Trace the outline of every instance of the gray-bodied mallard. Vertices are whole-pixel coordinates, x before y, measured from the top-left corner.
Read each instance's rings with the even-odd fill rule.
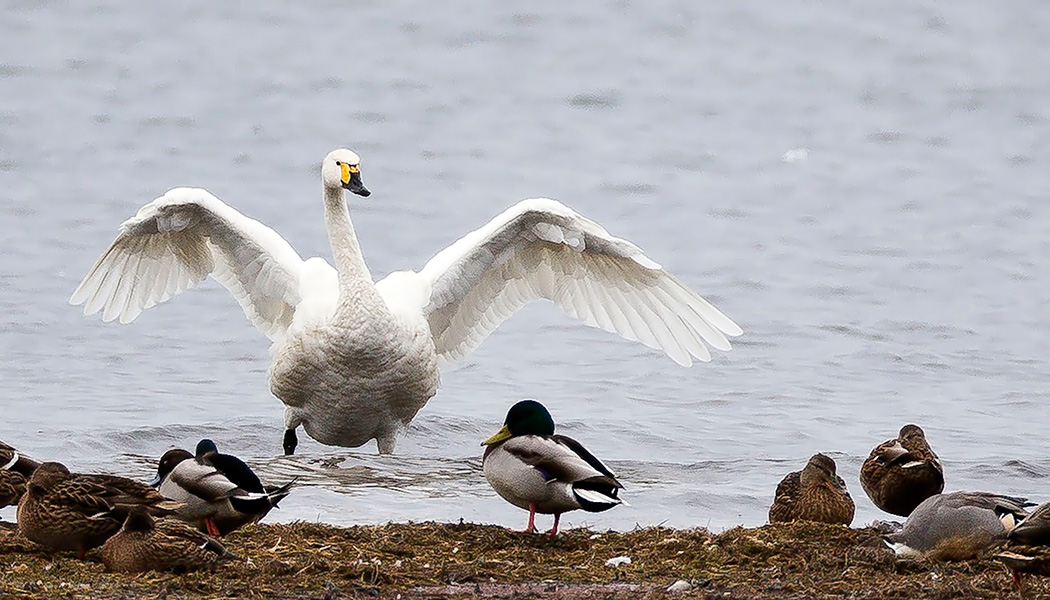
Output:
[[[161,494],[184,504],[175,515],[213,536],[224,535],[246,524],[259,521],[287,495],[293,482],[277,487],[264,487],[246,465],[237,459],[246,472],[228,460],[218,460],[229,473],[211,463],[217,453],[206,447],[198,458],[181,449],[169,450],[161,457],[154,482]]]
[[[937,494],[926,499],[911,513],[900,532],[884,535],[883,539],[899,556],[925,558],[931,560],[966,560],[1005,543],[1009,531],[1028,514],[1025,507],[1031,505],[1026,499],[983,492],[956,492],[947,494]]]
[[[88,549],[99,546],[120,529],[129,511],[139,506],[156,515],[167,514],[179,507],[179,503],[168,500],[150,486],[126,478],[106,475],[72,474],[60,463],[48,462],[42,464],[29,479],[26,492],[19,503],[17,511],[18,529],[29,539],[54,550],[65,551],[71,550],[80,551],[81,558]]]
[[[836,474],[836,465],[832,458],[819,453],[812,456],[802,470],[789,473],[777,486],[773,503],[769,510],[769,519],[771,523],[801,520],[837,524],[850,525],[854,516],[855,506],[843,479]]]
[[[942,464],[926,440],[923,430],[918,425],[908,424],[901,428],[898,438],[889,440],[875,447],[863,464],[860,473],[861,485],[867,495],[877,507],[886,512],[900,516],[907,517],[923,500],[943,491],[944,481]]]
[[[512,504],[530,511],[526,532],[535,532],[535,513],[554,514],[554,523],[548,535],[556,536],[561,513],[581,509],[591,512],[600,512],[625,503],[616,496],[623,487],[612,472],[578,442],[566,436],[554,434],[555,424],[550,414],[542,404],[531,399],[516,403],[509,411],[504,425],[496,434],[484,441],[483,471],[489,483],[499,495]]]
[[[143,507],[136,507],[130,512],[121,529],[104,543],[100,551],[101,558],[109,571],[133,573],[153,570],[181,572],[214,567],[233,557],[220,542],[182,521],[171,517],[162,518],[155,521]]]

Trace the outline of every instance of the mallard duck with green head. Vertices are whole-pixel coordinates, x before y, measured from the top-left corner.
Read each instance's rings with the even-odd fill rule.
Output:
[[[218,453],[213,442],[204,439],[197,445],[196,456],[183,449],[169,449],[160,459],[156,478],[152,482],[164,496],[182,503],[182,507],[175,513],[179,518],[193,524],[210,535],[215,536],[225,535],[246,524],[258,522],[288,494],[294,481],[278,487],[264,486],[247,465],[233,456]]]
[[[87,550],[101,545],[121,528],[128,513],[135,507],[141,507],[155,515],[169,514],[179,507],[180,503],[168,500],[150,486],[127,478],[107,475],[73,474],[64,465],[54,462],[47,462],[40,465],[29,479],[26,492],[19,503],[17,511],[18,528],[26,538],[54,550],[63,551],[78,551],[82,559]]]
[[[591,512],[602,512],[625,502],[617,496],[623,486],[606,466],[574,439],[554,433],[555,424],[548,410],[535,400],[524,400],[516,404],[508,411],[504,426],[493,436],[484,441],[483,471],[489,483],[498,494],[512,504],[529,511],[529,520],[525,532],[535,532],[535,513],[554,514],[554,523],[547,535],[556,536],[561,513],[579,509]]]
[[[164,571],[183,572],[214,567],[234,557],[219,541],[207,535],[183,521],[169,517],[155,520],[144,507],[136,507],[130,512],[121,529],[104,543],[100,551],[101,557],[108,570],[115,572],[137,573],[147,571]]]

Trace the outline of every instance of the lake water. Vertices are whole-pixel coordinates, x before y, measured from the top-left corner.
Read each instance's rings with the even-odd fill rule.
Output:
[[[1050,500],[1048,380],[1050,215],[1050,14],[1040,2],[782,2],[698,3],[682,0],[550,3],[386,2],[127,3],[8,2],[0,28],[0,438],[41,459],[59,459],[73,468],[148,478],[163,450],[211,437],[276,483],[298,475],[300,485],[271,518],[348,524],[430,519],[524,525],[526,514],[497,498],[480,473],[480,441],[498,429],[511,403],[532,396],[549,406],[563,433],[578,438],[622,476],[631,505],[600,514],[569,513],[565,524],[621,529],[653,524],[718,528],[762,525],[777,482],[818,450],[832,454],[857,503],[857,525],[884,517],[863,495],[856,474],[868,451],[908,422],[920,423],[945,464],[948,489],[984,489]],[[303,436],[298,456],[281,458],[282,408],[266,385],[267,344],[220,285],[210,281],[124,326],[84,317],[66,299],[127,217],[172,186],[200,185],[282,233],[304,256],[329,255],[321,214],[318,164],[326,152],[342,145],[359,151],[371,197],[351,205],[366,257],[375,274],[421,266],[432,254],[525,196],[555,196],[641,248],[741,324],[746,333],[712,362],[683,370],[662,354],[576,323],[548,304],[534,304],[511,319],[455,370],[408,430],[394,456],[321,446]]]

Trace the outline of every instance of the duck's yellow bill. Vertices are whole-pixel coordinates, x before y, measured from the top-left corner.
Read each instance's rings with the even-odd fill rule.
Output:
[[[505,424],[498,432],[481,443],[481,445],[489,445],[497,443],[507,439],[512,435],[507,426]]]

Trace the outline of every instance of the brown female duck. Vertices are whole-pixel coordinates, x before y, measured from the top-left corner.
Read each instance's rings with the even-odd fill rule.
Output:
[[[889,440],[875,447],[863,464],[860,473],[861,486],[874,504],[883,511],[906,518],[925,499],[942,492],[944,487],[943,469],[940,460],[930,447],[921,428],[913,424],[908,424],[901,428],[898,438]]]
[[[145,507],[137,506],[131,510],[121,529],[104,543],[100,551],[101,558],[109,571],[132,573],[148,571],[166,571],[183,572],[214,567],[234,557],[220,542],[182,521],[171,517],[154,520]]]
[[[12,447],[0,441],[0,507],[17,504],[25,491],[28,478],[39,465],[39,463],[25,456]]]
[[[1050,502],[1041,504],[1007,533],[1008,544],[1004,550],[994,557],[1011,569],[1017,589],[1021,589],[1021,574],[1025,573],[1050,577]]]
[[[777,486],[774,501],[769,511],[769,519],[771,523],[800,520],[849,525],[853,520],[855,509],[854,503],[846,488],[844,480],[836,475],[836,466],[834,461],[826,455],[818,453],[810,458],[803,470],[790,473]]]
[[[167,514],[179,507],[180,503],[168,500],[150,486],[126,478],[106,475],[71,474],[64,465],[54,462],[42,463],[29,479],[26,492],[19,503],[17,513],[18,527],[25,537],[53,550],[63,551],[76,550],[82,558],[88,549],[99,546],[120,529],[129,511],[140,505],[153,514]]]

